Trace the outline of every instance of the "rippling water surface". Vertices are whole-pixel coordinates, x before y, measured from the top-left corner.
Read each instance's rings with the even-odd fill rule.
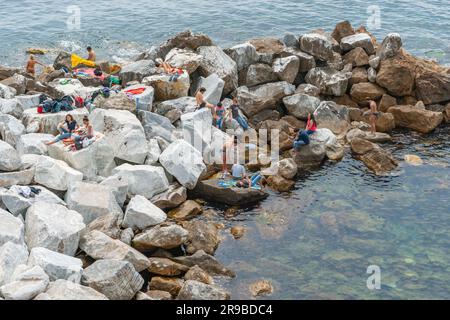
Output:
[[[347,155],[340,163],[327,163],[319,170],[303,174],[299,179],[293,192],[281,195],[274,194],[256,207],[241,209],[232,219],[219,215],[215,219],[227,226],[244,225],[248,230],[241,240],[234,240],[226,228],[223,232],[224,238],[217,252],[217,257],[237,272],[236,280],[220,279],[221,283],[232,291],[234,298],[248,298],[248,283],[258,279],[270,279],[276,288],[271,298],[287,299],[336,298],[390,299],[407,298],[450,298],[450,219],[450,160],[449,126],[427,136],[398,132],[394,144],[385,145],[401,160],[405,154],[417,154],[425,160],[425,165],[416,167],[403,164],[392,176],[378,177],[373,175],[359,162]],[[207,33],[219,44],[225,47],[253,37],[268,35],[281,36],[287,31],[299,34],[317,28],[332,30],[337,21],[348,19],[355,26],[366,24],[370,14],[366,1],[350,0],[280,1],[246,0],[229,1],[179,0],[90,1],[0,0],[0,64],[24,65],[26,47],[41,47],[72,50],[84,54],[84,47],[89,44],[96,48],[100,56],[118,59],[128,58],[186,28]],[[450,63],[450,1],[395,1],[379,0],[370,3],[380,6],[381,28],[370,30],[380,39],[390,32],[400,32],[406,48],[415,54],[437,59],[442,63]],[[378,265],[381,269],[381,290],[369,291],[366,286],[368,265]],[[66,22],[69,16],[67,9],[72,4],[81,9],[81,31],[68,30]],[[55,53],[50,53],[44,60],[50,62]],[[223,213],[220,207],[214,208]]]

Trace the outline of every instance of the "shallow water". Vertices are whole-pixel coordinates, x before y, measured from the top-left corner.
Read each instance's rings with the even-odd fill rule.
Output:
[[[370,173],[362,163],[353,159],[348,152],[342,162],[328,162],[318,170],[303,174],[297,182],[295,191],[278,197],[274,194],[256,207],[241,210],[234,218],[216,218],[228,227],[223,232],[224,238],[215,256],[238,272],[235,279],[222,279],[218,281],[232,291],[233,298],[250,298],[248,286],[253,280],[266,279],[272,281],[275,291],[269,298],[285,299],[450,299],[450,224],[449,220],[450,206],[450,143],[447,138],[450,130],[448,126],[428,136],[399,132],[395,134],[395,142],[384,145],[401,161],[406,154],[416,154],[424,160],[423,166],[412,166],[402,162],[398,170],[387,176],[376,176]],[[369,290],[366,285],[367,269],[372,264],[381,268],[381,290]],[[248,231],[243,238],[236,240],[230,234],[228,228],[234,225],[244,225]]]
[[[195,31],[208,33],[219,45],[226,47],[254,37],[270,35],[280,37],[287,31],[299,34],[321,27],[331,32],[337,22],[347,18],[356,27],[362,24],[369,25],[369,29],[381,40],[388,32],[397,32],[401,34],[405,47],[415,54],[437,59],[442,63],[450,64],[450,2],[446,0],[432,0],[422,1],[400,0],[394,1],[382,0],[374,2],[355,0],[338,0],[334,1],[322,0],[232,0],[179,0],[175,1],[159,0],[135,0],[131,1],[119,0],[62,0],[58,1],[40,0],[0,0],[0,63],[21,66],[26,62],[25,49],[29,47],[42,47],[75,51],[84,55],[84,49],[88,44],[97,49],[100,59],[104,58],[113,59],[130,58],[152,44],[158,44],[170,36],[188,28]],[[77,7],[80,11],[79,29],[75,19],[71,19]],[[55,52],[41,59],[47,62],[51,62]],[[371,17],[377,14],[378,9],[379,19],[372,21]]]
[[[450,298],[449,212],[450,178],[450,127],[445,127],[428,136],[396,134],[396,143],[385,145],[401,160],[405,154],[417,154],[425,160],[425,165],[416,167],[403,164],[392,176],[378,177],[370,173],[363,164],[346,155],[343,161],[336,163],[327,162],[322,168],[302,175],[298,180],[294,191],[287,194],[274,194],[255,207],[239,210],[235,217],[226,219],[221,215],[214,218],[227,226],[244,225],[248,231],[242,239],[234,241],[227,228],[223,232],[224,237],[216,256],[238,273],[235,279],[219,279],[232,293],[232,298],[248,298],[248,283],[259,278],[273,281],[275,291],[269,298],[289,299],[335,298],[342,299]],[[126,59],[186,28],[209,34],[219,45],[225,47],[253,37],[269,35],[281,36],[287,31],[300,34],[315,28],[324,28],[330,31],[339,20],[348,19],[355,26],[366,24],[369,16],[367,2],[358,0],[336,1],[292,1],[243,0],[231,1],[181,0],[126,1],[122,0],[96,1],[0,0],[0,64],[19,66],[25,63],[25,48],[40,47],[57,49],[40,59],[50,63],[58,48],[84,53],[84,46],[93,45],[100,58]],[[450,64],[450,5],[449,1],[393,1],[381,0],[376,2],[380,9],[380,29],[369,29],[381,40],[388,32],[400,32],[406,48],[415,54],[437,59],[442,63]],[[378,265],[381,269],[381,289],[370,291],[366,286],[368,265]],[[77,5],[81,11],[80,30],[69,30],[66,23],[70,14],[66,11],[69,5]],[[221,207],[214,207],[222,214]]]

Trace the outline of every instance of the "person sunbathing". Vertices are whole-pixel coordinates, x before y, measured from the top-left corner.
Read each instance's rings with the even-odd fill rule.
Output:
[[[59,132],[59,134],[55,139],[51,141],[45,142],[46,145],[51,145],[60,141],[66,139],[70,138],[75,131],[79,129],[79,126],[71,114],[67,114],[65,118],[65,120],[58,124],[57,128]]]
[[[169,81],[171,81],[176,82],[180,76],[184,73],[184,70],[180,68],[176,68],[172,67],[169,63],[166,62],[161,59],[159,59],[155,62],[155,66],[159,68],[162,67],[165,73],[169,75],[170,75]]]
[[[255,188],[259,185],[260,188],[263,189],[267,182],[265,178],[261,175],[262,174],[258,172],[249,177],[247,177],[236,183],[236,186],[240,188]]]

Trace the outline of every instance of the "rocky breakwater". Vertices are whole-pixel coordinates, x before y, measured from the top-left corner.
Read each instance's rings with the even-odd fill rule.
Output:
[[[282,39],[268,38],[253,39],[222,51],[208,36],[185,31],[150,49],[122,66],[119,76],[123,84],[108,97],[99,96],[93,102],[93,107],[64,112],[39,114],[36,110],[41,92],[56,98],[61,94],[80,95],[104,88],[89,88],[74,79],[65,88],[61,77],[71,78],[61,70],[70,55],[61,52],[54,64],[56,70],[34,79],[17,69],[0,67],[0,297],[7,299],[229,299],[229,293],[214,283],[216,276],[234,277],[235,273],[213,257],[225,230],[210,219],[203,206],[204,200],[229,206],[246,205],[269,197],[266,188],[240,188],[221,178],[222,159],[237,135],[238,144],[257,151],[256,162],[246,164],[248,173],[261,172],[273,192],[287,192],[295,187],[295,177],[299,171],[313,170],[326,161],[338,161],[349,154],[360,160],[375,174],[385,174],[397,167],[398,161],[378,144],[392,141],[389,132],[396,128],[407,128],[426,134],[449,119],[450,70],[431,62],[414,57],[403,50],[400,35],[390,34],[380,43],[364,28],[355,29],[347,22],[340,22],[331,33],[317,29],[300,36],[286,35]],[[88,115],[96,133],[95,142],[78,150],[69,150],[60,142],[48,147],[44,143],[57,133],[57,125],[69,112],[79,123]],[[199,86],[207,87],[206,98],[212,104],[222,100],[227,109],[231,103],[226,97],[231,93],[240,104],[240,116],[251,125],[246,131],[236,119],[225,119],[223,130],[214,127],[212,113],[207,109],[197,110],[193,95]],[[303,129],[309,114],[315,114],[318,130],[310,136],[310,143],[297,150],[292,149],[296,129]],[[155,59],[162,59],[185,71],[176,82],[156,68]],[[379,108],[375,135],[369,132],[368,100],[376,101]],[[266,132],[267,144],[250,147],[245,136],[261,137]],[[125,92],[131,88],[141,90],[146,103],[138,103]],[[275,151],[278,155],[272,159],[268,154]]]

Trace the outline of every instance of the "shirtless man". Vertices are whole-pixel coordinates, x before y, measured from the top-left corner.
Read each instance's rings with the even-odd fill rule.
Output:
[[[371,126],[371,133],[374,135],[376,132],[376,122],[379,115],[379,113],[377,110],[377,105],[375,101],[371,100],[369,102],[370,109],[370,113],[369,118]]]
[[[88,56],[87,60],[89,60],[95,62],[96,60],[96,54],[94,50],[89,46],[87,48]]]
[[[31,55],[30,54],[29,59],[27,62],[26,68],[26,72],[30,74],[34,77],[35,77],[35,65],[38,64],[42,66],[46,66],[35,59],[33,55]]]
[[[210,108],[212,113],[214,114],[214,106],[210,103],[206,102],[204,98],[204,94],[206,91],[207,90],[203,87],[201,87],[197,92],[195,96],[197,105],[199,109],[205,107],[206,107]]]

